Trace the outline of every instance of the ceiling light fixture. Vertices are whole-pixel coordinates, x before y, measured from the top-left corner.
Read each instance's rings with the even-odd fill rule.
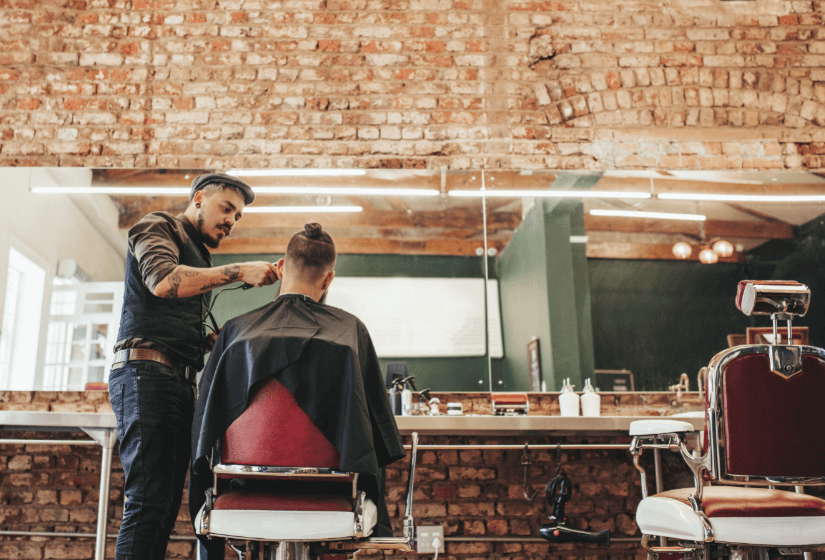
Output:
[[[708,247],[704,247],[699,253],[698,257],[700,261],[704,264],[713,264],[718,262],[719,256],[712,249]]]
[[[266,177],[289,176],[362,176],[366,174],[366,170],[360,169],[230,169],[225,173],[239,177]]]
[[[705,221],[707,216],[695,214],[670,213],[635,211],[611,210],[603,210],[595,209],[588,212],[592,215],[597,216],[632,217],[639,218],[662,219],[701,221]]]
[[[645,192],[599,191],[569,190],[452,190],[447,193],[451,196],[462,197],[485,197],[490,198],[499,197],[509,197],[518,198],[531,197],[554,198],[600,198],[609,199],[613,198],[624,199],[632,198],[635,199],[646,199],[651,198],[652,194]]]
[[[294,194],[298,195],[305,194],[338,195],[389,196],[437,196],[440,192],[435,189],[386,188],[342,187],[277,187],[255,186],[253,189],[257,195],[266,194]]]
[[[360,206],[253,206],[244,208],[244,213],[349,213],[360,212],[364,209]]]
[[[720,239],[712,243],[711,247],[714,253],[715,253],[720,257],[724,258],[732,256],[734,253],[734,247],[732,243],[724,239]]]
[[[190,187],[130,187],[116,186],[94,187],[90,186],[78,187],[31,187],[31,192],[39,194],[94,194],[145,195],[182,196],[189,196]]]
[[[728,202],[825,202],[825,195],[758,195],[744,194],[740,195],[732,194],[715,194],[693,193],[661,193],[656,195],[660,199],[671,200],[705,201]]]
[[[434,189],[384,188],[338,187],[274,187],[256,186],[252,188],[257,195],[266,194],[297,195],[315,194],[330,195],[392,196],[407,196],[411,197],[424,196],[428,197],[439,195],[439,191]],[[98,194],[121,195],[189,196],[190,187],[140,187],[106,186],[96,187],[92,186],[78,187],[55,187],[32,187],[30,192],[40,194]]]
[[[674,255],[678,258],[683,259],[687,259],[691,255],[692,251],[692,247],[687,242],[681,241],[673,245],[672,251]]]

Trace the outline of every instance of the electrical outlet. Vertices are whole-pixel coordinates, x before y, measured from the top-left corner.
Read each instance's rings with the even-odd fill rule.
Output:
[[[417,548],[416,552],[420,554],[433,554],[437,551],[433,546],[433,541],[436,537],[441,541],[438,549],[438,553],[441,554],[445,552],[444,543],[444,534],[443,527],[439,525],[435,526],[419,526],[416,528],[417,544]]]

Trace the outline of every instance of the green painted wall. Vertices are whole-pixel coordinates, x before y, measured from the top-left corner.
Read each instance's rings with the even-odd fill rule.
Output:
[[[633,372],[636,390],[666,390],[667,386],[677,383],[681,373],[688,373],[693,389],[696,385],[696,373],[718,352],[727,347],[726,336],[730,333],[744,333],[751,320],[736,309],[734,302],[738,282],[748,277],[747,266],[735,264],[704,265],[697,262],[599,259],[589,259],[589,266],[595,361],[596,369],[628,369]]]
[[[499,278],[505,355],[494,387],[506,390],[530,390],[526,346],[535,336],[539,339],[542,376],[548,390],[559,390],[563,378],[569,377],[577,387],[582,388],[582,380],[593,373],[593,347],[586,257],[583,244],[571,244],[570,235],[584,235],[582,206],[580,202],[561,202],[553,204],[546,201],[534,205],[526,215],[507,247],[497,259],[496,272]]]
[[[337,277],[405,277],[484,278],[483,261],[480,257],[416,256],[396,255],[347,255],[339,255],[335,268]],[[487,357],[468,357],[464,358],[392,358],[392,361],[407,361],[409,374],[416,376],[416,384],[419,389],[430,387],[442,391],[489,391]],[[213,310],[219,325],[236,316],[269,303],[276,296],[278,284],[270,287],[255,289],[230,291],[218,297]],[[237,262],[260,260],[274,262],[281,258],[282,254],[258,254],[254,255],[215,255],[212,262],[216,266]],[[387,360],[380,360],[383,370]]]

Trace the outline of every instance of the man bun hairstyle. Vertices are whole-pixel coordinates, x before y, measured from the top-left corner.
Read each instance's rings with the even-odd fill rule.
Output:
[[[307,223],[302,231],[296,232],[288,242],[285,259],[296,272],[305,278],[313,281],[317,280],[327,272],[334,267],[337,255],[334,243],[330,235],[322,229],[321,225],[317,223]]]

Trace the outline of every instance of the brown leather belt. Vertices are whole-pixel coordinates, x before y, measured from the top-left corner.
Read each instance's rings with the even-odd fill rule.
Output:
[[[122,367],[127,363],[133,361],[152,361],[164,364],[189,381],[194,382],[197,372],[195,368],[184,365],[176,361],[167,354],[153,349],[138,348],[134,349],[127,349],[119,351],[114,355],[114,362],[112,366],[112,370]]]

